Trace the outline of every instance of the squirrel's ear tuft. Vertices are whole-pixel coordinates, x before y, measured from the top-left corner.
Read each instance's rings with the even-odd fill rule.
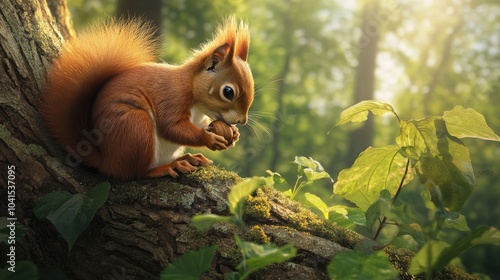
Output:
[[[241,21],[237,30],[237,34],[236,41],[237,41],[236,54],[239,57],[244,61],[247,61],[248,57],[250,41],[250,36],[249,31],[248,24],[242,21],[242,23]]]

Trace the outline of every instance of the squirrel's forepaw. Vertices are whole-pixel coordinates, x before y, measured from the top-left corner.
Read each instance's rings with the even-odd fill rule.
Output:
[[[230,147],[234,147],[236,142],[239,140],[240,134],[237,127],[235,125],[231,125],[230,128],[232,129],[233,133],[233,137],[230,145],[228,146]]]

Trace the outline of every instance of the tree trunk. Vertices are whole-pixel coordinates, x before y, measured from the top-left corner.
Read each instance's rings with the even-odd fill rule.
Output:
[[[44,0],[35,1],[3,0],[0,4],[0,72],[0,161],[2,176],[1,185],[2,201],[0,211],[8,214],[6,200],[8,167],[15,166],[15,178],[8,178],[16,188],[15,205],[9,215],[27,228],[27,234],[14,245],[16,261],[29,260],[36,264],[40,274],[47,268],[55,268],[71,279],[158,279],[161,271],[181,254],[213,244],[220,245],[206,279],[222,279],[229,271],[235,271],[240,260],[233,238],[234,232],[247,240],[265,242],[269,241],[279,245],[293,242],[299,251],[299,256],[284,264],[273,265],[254,274],[253,279],[327,279],[325,267],[336,253],[350,249],[363,238],[355,233],[334,225],[318,217],[272,188],[261,188],[248,199],[245,207],[246,227],[242,229],[230,224],[217,224],[207,233],[200,233],[190,226],[191,217],[195,214],[209,212],[227,216],[227,195],[232,186],[240,179],[237,175],[214,167],[206,167],[177,179],[163,178],[125,182],[111,181],[112,187],[107,201],[97,212],[91,224],[77,240],[68,256],[68,246],[49,221],[36,219],[32,210],[42,196],[55,190],[63,190],[72,193],[85,193],[104,178],[83,168],[71,168],[63,164],[64,154],[56,147],[45,131],[38,110],[45,73],[50,61],[57,53],[63,38]],[[405,251],[397,251],[397,255],[391,255],[404,278],[407,265],[396,260],[404,259]],[[3,252],[0,261],[5,265],[8,257]],[[1,252],[13,248],[0,244]]]
[[[361,31],[362,31],[358,47],[359,47],[358,64],[356,70],[356,76],[354,90],[354,104],[364,100],[370,100],[374,98],[375,82],[375,72],[376,66],[377,48],[379,37],[380,27],[380,23],[374,20],[373,15],[379,11],[379,6],[378,1],[374,0],[365,2],[362,13]],[[361,152],[372,145],[374,130],[374,124],[372,116],[369,116],[368,120],[358,129],[351,132],[349,136],[349,144],[346,161],[347,166],[352,165]]]

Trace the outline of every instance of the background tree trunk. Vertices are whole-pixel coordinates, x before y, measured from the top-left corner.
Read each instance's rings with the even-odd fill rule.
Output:
[[[356,76],[354,90],[354,104],[364,100],[370,100],[374,98],[375,84],[375,72],[376,66],[377,48],[379,37],[380,28],[379,23],[374,20],[374,16],[379,10],[379,4],[377,0],[366,1],[363,7],[361,27],[361,35],[358,47],[359,47],[358,64],[356,68]],[[363,123],[361,127],[353,131],[349,135],[349,143],[346,161],[347,166],[351,166],[362,151],[372,145],[374,130],[374,124],[373,117],[369,116],[368,120]]]
[[[97,212],[93,221],[78,239],[69,254],[66,244],[49,221],[35,219],[32,209],[42,196],[55,190],[63,190],[73,193],[85,193],[105,178],[81,168],[74,169],[62,164],[64,156],[46,133],[38,111],[45,73],[51,59],[56,55],[64,36],[59,31],[58,25],[66,26],[67,20],[54,20],[44,0],[34,1],[4,0],[0,2],[0,157],[2,202],[0,206],[1,213],[7,213],[6,194],[7,166],[15,166],[16,205],[12,216],[28,229],[26,236],[16,242],[16,261],[29,260],[37,264],[39,274],[47,268],[55,268],[71,279],[158,279],[161,270],[181,254],[213,244],[220,246],[206,279],[221,279],[225,273],[235,270],[240,260],[233,239],[235,232],[247,240],[258,242],[272,242],[279,245],[294,243],[300,255],[286,264],[273,265],[254,274],[254,279],[326,279],[326,265],[337,252],[348,250],[363,238],[357,234],[324,221],[297,203],[290,201],[280,193],[270,188],[259,189],[246,203],[245,230],[229,224],[216,225],[207,233],[199,233],[190,226],[191,217],[195,214],[209,212],[223,215],[228,213],[226,204],[228,191],[240,178],[234,174],[215,167],[202,168],[196,172],[176,179],[163,178],[130,182],[111,182],[112,187],[107,202]],[[408,252],[400,251],[394,259],[401,259]],[[404,277],[406,264],[397,263]],[[1,253],[0,261],[6,264],[6,253]],[[1,252],[6,252],[6,244],[0,244]]]

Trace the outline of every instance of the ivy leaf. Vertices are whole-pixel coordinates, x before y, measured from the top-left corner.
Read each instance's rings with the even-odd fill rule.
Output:
[[[190,251],[179,257],[175,261],[169,265],[161,272],[160,277],[161,280],[195,280],[200,279],[200,276],[211,268],[213,257],[219,246],[216,245],[208,247],[195,251]]]
[[[407,159],[401,154],[399,146],[388,146],[381,148],[368,148],[358,157],[351,168],[342,170],[339,174],[338,180],[334,185],[334,193],[343,197],[353,202],[364,211],[379,198],[381,190],[386,189],[394,196],[404,175],[406,167]],[[413,176],[413,172],[408,172],[404,184],[412,180]]]
[[[358,103],[344,110],[341,114],[340,119],[334,126],[339,126],[345,124],[349,122],[362,122],[366,120],[369,112],[371,111],[374,115],[380,116],[386,113],[392,113],[397,116],[392,106],[386,103],[370,100],[366,100]]]
[[[393,267],[389,260],[383,251],[375,251],[370,254],[366,254],[359,251],[351,251],[347,252],[343,252],[337,253],[327,268],[327,271],[330,279],[354,280],[371,279],[380,279],[382,280],[395,278],[398,274],[397,270]]]
[[[443,252],[447,248],[450,246],[447,242],[434,240],[428,240],[424,245],[414,256],[409,267],[408,272],[414,275],[417,275],[425,272],[432,268],[433,264],[437,263],[439,257]]]
[[[56,192],[50,193],[41,198],[39,202],[35,206],[33,212],[38,219],[47,218],[56,228],[66,241],[68,245],[68,251],[70,251],[74,243],[80,234],[85,230],[92,220],[98,208],[102,206],[107,199],[110,188],[109,182],[104,182],[99,184],[85,195],[79,194],[72,195],[67,192]]]
[[[243,261],[238,265],[238,269],[243,276],[242,279],[254,271],[274,263],[277,263],[285,261],[295,257],[297,251],[293,244],[288,244],[279,248],[269,244],[262,245],[250,242],[243,241],[235,234],[235,239],[243,257]]]
[[[500,141],[500,137],[494,133],[494,132],[487,124],[483,115],[471,108],[466,109],[461,106],[456,106],[450,111],[445,111],[443,118],[446,123],[446,126],[450,134],[458,138],[476,138],[486,140],[496,141]]]
[[[198,230],[204,232],[209,230],[214,223],[223,221],[227,222],[231,222],[233,218],[234,217],[228,216],[222,216],[214,214],[203,214],[199,215],[195,215],[192,219],[191,224]]]

